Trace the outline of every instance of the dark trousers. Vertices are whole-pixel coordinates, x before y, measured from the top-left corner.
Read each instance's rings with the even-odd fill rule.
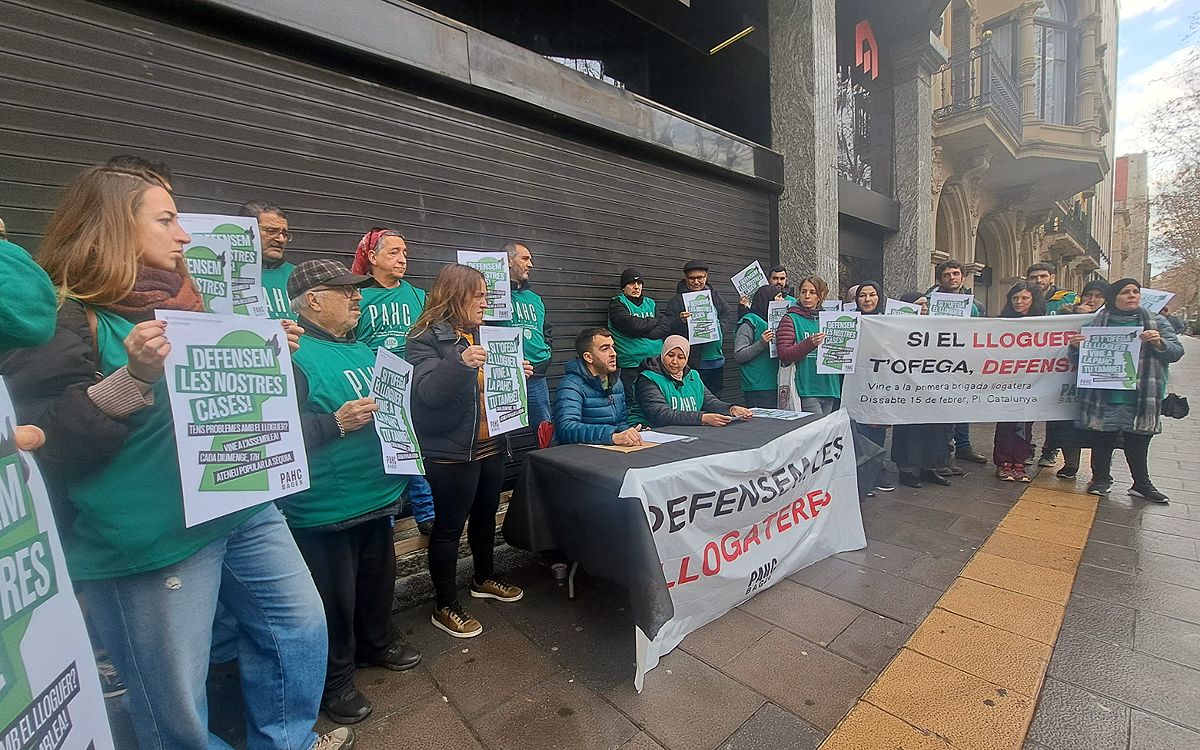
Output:
[[[887,429],[887,425],[871,425],[856,423],[855,427],[861,436],[866,438],[880,447],[884,447],[886,441]]]
[[[393,638],[390,621],[395,595],[396,567],[392,518],[383,516],[340,531],[312,532],[293,530],[293,535],[323,602],[327,622],[329,647],[324,696],[330,700],[352,685],[356,662],[370,660],[388,648]]]
[[[724,373],[724,366],[711,369],[696,369],[702,382],[711,393],[719,398],[723,387]]]
[[[1091,469],[1093,481],[1112,481],[1111,473],[1112,455],[1118,439],[1123,438],[1123,450],[1135,485],[1150,482],[1148,467],[1148,450],[1153,435],[1115,432],[1092,432]]]
[[[1032,434],[1032,423],[997,423],[995,429],[993,457],[993,463],[998,466],[1009,464],[1021,464],[1032,455],[1033,446],[1030,439]]]
[[[773,409],[778,407],[778,395],[776,390],[768,391],[748,391],[744,393],[746,406],[753,408],[768,408]]]
[[[469,519],[468,542],[473,557],[475,582],[481,582],[493,574],[495,523],[504,471],[504,455],[498,454],[484,459],[467,462],[441,463],[426,461],[426,476],[433,490],[435,516],[429,542],[428,557],[431,576],[435,589],[437,608],[448,606],[456,599],[456,569],[459,541]]]

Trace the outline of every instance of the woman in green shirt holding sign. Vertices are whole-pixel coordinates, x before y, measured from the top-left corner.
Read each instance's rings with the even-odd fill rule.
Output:
[[[654,427],[677,425],[690,425],[725,426],[735,419],[749,419],[752,415],[748,408],[724,403],[706,388],[697,371],[687,366],[691,346],[683,336],[672,335],[665,340],[661,356],[646,361],[647,367],[639,374],[636,392],[640,407],[648,422]]]
[[[766,285],[757,290],[753,296],[749,311],[741,319],[736,330],[735,345],[735,357],[739,364],[741,387],[748,405],[752,407],[778,408],[778,381],[779,359],[771,355],[770,346],[775,336],[775,330],[769,326],[769,308],[771,302],[785,300],[785,291],[773,285]]]

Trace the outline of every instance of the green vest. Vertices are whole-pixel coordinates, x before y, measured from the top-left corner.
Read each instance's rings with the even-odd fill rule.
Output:
[[[609,325],[618,354],[618,366],[623,369],[639,367],[644,360],[659,355],[662,348],[662,341],[660,340],[632,336],[619,331],[612,323],[610,318]],[[656,314],[656,305],[654,300],[645,296],[641,305],[636,305],[623,293],[613,298],[622,302],[632,316],[638,318],[653,318]]]
[[[778,359],[771,359],[769,350],[761,353],[748,362],[741,365],[739,370],[740,374],[742,392],[756,392],[773,391],[777,390],[778,366]],[[754,341],[759,340],[768,327],[767,321],[753,313],[747,313],[738,323],[750,323],[753,328]]]
[[[544,303],[540,296],[528,288],[512,291],[513,320],[498,323],[498,325],[523,328],[523,346],[525,357],[534,367],[551,359],[551,348],[544,335],[544,326],[546,318],[546,311]]]
[[[794,379],[797,395],[803,397],[831,397],[838,398],[841,394],[842,376],[834,374],[817,374],[816,369],[817,358],[815,348],[807,357],[794,365],[795,373]],[[788,317],[792,320],[795,329],[797,342],[819,332],[819,321],[802,317],[795,313],[788,313]]]
[[[66,550],[71,577],[80,581],[115,578],[162,569],[187,558],[263,509],[265,503],[185,529],[178,455],[165,377],[153,385],[155,405],[136,412],[127,419],[131,429],[119,453],[109,462],[82,477],[67,477],[68,495],[78,512]],[[123,342],[133,327],[133,323],[106,310],[95,308],[101,373],[107,376],[129,362]]]
[[[296,266],[285,261],[276,269],[262,268],[262,280],[263,294],[267,307],[269,316],[274,319],[295,318],[286,290],[288,279]]]
[[[310,488],[278,502],[291,528],[312,528],[349,520],[397,502],[407,485],[409,477],[385,474],[381,445],[373,423],[308,451]],[[345,403],[368,395],[376,356],[366,344],[335,342],[304,335],[299,349],[292,355],[294,364],[305,374],[309,389],[309,403],[317,414],[333,413]]]
[[[405,280],[401,280],[400,284],[394,288],[370,287],[361,290],[363,298],[360,304],[362,314],[356,328],[356,339],[370,347],[374,351],[382,347],[404,358],[408,332],[424,309],[426,295],[424,291],[415,287]]]
[[[695,412],[702,411],[704,396],[704,385],[695,369],[688,369],[681,384],[667,376],[647,369],[642,373],[652,382],[657,385],[665,397],[668,407],[673,410]]]
[[[1047,315],[1053,315],[1058,314],[1060,308],[1065,305],[1076,305],[1079,301],[1079,297],[1074,291],[1058,289],[1050,297],[1045,300],[1047,308]]]

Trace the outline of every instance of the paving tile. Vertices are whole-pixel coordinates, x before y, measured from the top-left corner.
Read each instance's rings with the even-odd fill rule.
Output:
[[[1048,645],[1053,645],[1065,608],[1056,604],[967,579],[960,578],[937,604],[941,608]]]
[[[899,523],[883,538],[889,543],[916,551],[950,557],[958,557],[964,560],[968,559],[978,547],[978,543],[941,531],[920,527],[905,523]]]
[[[968,673],[1031,698],[1036,698],[1044,674],[1051,656],[1052,647],[940,609],[934,609],[916,631],[905,647]]]
[[[1134,574],[1137,569],[1138,552],[1133,549],[1092,539],[1088,543],[1084,550],[1082,562],[1092,566],[1104,568],[1126,574]]]
[[[1186,560],[1150,552],[1145,552],[1138,557],[1137,564],[1138,571],[1141,575],[1191,588],[1200,588],[1200,562]]]
[[[957,513],[895,501],[889,499],[877,505],[875,512],[883,518],[910,523],[919,526],[945,531],[960,517]]]
[[[1022,516],[1039,520],[1045,523],[1051,523],[1088,528],[1094,520],[1095,512],[1094,508],[1083,509],[1079,508],[1042,502],[1022,500],[1011,509],[1010,516]]]
[[[912,581],[944,591],[954,582],[964,566],[963,559],[922,554],[902,571],[898,575]]]
[[[824,739],[826,733],[812,726],[776,705],[769,702],[758,710],[726,743],[721,746],[721,750],[816,750]]]
[[[510,628],[499,628],[468,640],[460,640],[457,648],[437,655],[427,662],[429,670],[443,692],[467,718],[471,718],[539,682],[558,671],[559,667],[523,635]]]
[[[1034,486],[1027,489],[1021,496],[1021,502],[1036,502],[1058,507],[1072,508],[1082,510],[1092,510],[1096,508],[1098,498],[1083,492],[1075,492],[1039,487]]]
[[[1026,729],[1034,711],[1034,700],[905,648],[865,695],[865,701],[923,730],[929,731],[960,748],[1019,748],[1024,740]]]
[[[506,702],[469,722],[490,750],[556,750],[560,748],[607,750],[620,746],[637,734],[638,729],[616,709],[564,671],[516,695]]]
[[[392,750],[396,748],[437,748],[441,750],[482,750],[482,746],[477,741],[452,707],[439,697],[434,697],[416,704],[402,714],[396,714],[361,731],[356,733],[355,750]]]
[[[1200,624],[1186,622],[1145,611],[1139,611],[1136,616],[1134,649],[1200,670]],[[1200,672],[1197,672],[1194,690],[1200,701]]]
[[[1134,528],[1140,528],[1143,514],[1131,508],[1104,502],[1097,510],[1095,520],[1099,522],[1109,523]]]
[[[1065,606],[1070,598],[1074,574],[1034,565],[1024,562],[996,556],[980,551],[963,570],[960,576]]]
[[[1137,710],[1132,710],[1129,750],[1200,750],[1200,733]]]
[[[824,589],[828,593],[872,611],[902,622],[917,623],[933,606],[942,593],[940,590],[907,580],[883,571],[861,567],[845,571]]]
[[[830,650],[874,671],[881,671],[913,633],[913,626],[870,612],[863,612],[828,646]]]
[[[894,573],[900,571],[918,557],[920,553],[911,549],[875,540],[870,540],[864,549],[840,553],[835,557],[840,560],[864,567],[872,568]]]
[[[1195,541],[1187,538],[1127,527],[1114,524],[1096,522],[1091,533],[1091,539],[1124,546],[1140,551],[1147,551],[1195,560],[1200,559],[1197,554],[1197,545]]]
[[[355,686],[366,696],[373,706],[373,712],[360,726],[365,727],[378,722],[397,712],[405,709],[417,702],[440,695],[438,688],[426,669],[418,668],[398,673],[379,667],[357,669],[354,679]]]
[[[946,531],[956,536],[979,542],[986,540],[994,530],[998,521],[983,520],[965,516],[958,518]]]
[[[672,750],[690,750],[694,748],[713,748],[727,738],[765,703],[761,696],[687,653],[677,650],[664,657],[655,669],[647,674],[643,692],[638,695],[631,681],[619,684],[605,693],[605,697],[664,746]]]
[[[1100,696],[1108,697],[1189,726],[1200,726],[1200,700],[1196,699],[1197,671],[1149,655],[1117,647],[1070,630],[1061,634],[1051,661],[1049,676],[1072,683]]]
[[[943,738],[935,735],[927,730],[921,730],[864,701],[858,703],[826,741],[820,750],[875,750],[879,749],[896,750],[952,750],[950,744]]]
[[[1072,630],[1117,645],[1132,649],[1134,645],[1135,610],[1114,603],[1075,592],[1067,607],[1062,627],[1062,631]]]
[[[826,558],[791,575],[787,579],[796,583],[820,590],[844,571],[855,566],[855,564],[834,556]],[[867,544],[878,544],[877,542],[871,541]]]
[[[1133,574],[1087,564],[1081,564],[1077,572],[1074,584],[1074,590],[1080,593],[1111,601],[1128,602],[1133,594],[1135,580]]]
[[[393,627],[410,645],[419,650],[427,661],[438,654],[462,646],[462,640],[453,637],[433,626],[430,620],[433,608],[432,602],[428,602],[402,611],[393,616]],[[509,623],[495,610],[483,604],[480,600],[472,599],[463,590],[458,595],[468,612],[482,623],[485,633],[498,628],[505,628]],[[514,606],[523,606],[520,602]]]
[[[1129,739],[1130,708],[1114,700],[1099,697],[1073,685],[1048,678],[1042,690],[1037,709],[1027,738],[1055,750],[1125,750]]]
[[[715,620],[692,632],[681,642],[680,647],[694,656],[717,668],[724,666],[739,653],[759,640],[775,626],[751,615],[736,607]]]
[[[739,607],[745,612],[817,643],[825,644],[831,641],[862,612],[861,608],[818,591],[792,582],[785,579],[767,589],[761,591]]]
[[[652,737],[644,732],[640,732],[618,749],[620,750],[665,750],[662,746],[655,741]]]
[[[726,673],[813,725],[826,731],[831,730],[870,684],[874,677],[874,673],[783,630],[775,629],[751,648],[744,651],[723,669]]]
[[[1188,538],[1194,540],[1200,539],[1200,522],[1186,519],[1147,515],[1142,518],[1142,526],[1144,530]]]
[[[911,504],[918,505],[948,512],[964,517],[996,523],[1008,513],[1013,503],[1012,501],[998,502],[991,502],[997,498],[993,496],[986,496],[982,499],[974,499],[964,496],[946,497],[942,496],[934,497],[927,497],[923,494],[906,500]]]
[[[1200,623],[1200,590],[1150,578],[1140,574],[1131,576],[1088,565],[1081,565],[1075,584],[1075,591],[1101,599],[1115,602],[1141,610],[1146,610],[1195,623]]]
[[[1057,522],[1031,515],[1010,514],[998,526],[999,530],[1020,536],[1080,548],[1084,547],[1088,537],[1088,527]]]
[[[1007,533],[999,530],[991,535],[981,549],[982,552],[1008,559],[1017,560],[1044,568],[1073,573],[1078,566],[1082,552],[1077,548]]]

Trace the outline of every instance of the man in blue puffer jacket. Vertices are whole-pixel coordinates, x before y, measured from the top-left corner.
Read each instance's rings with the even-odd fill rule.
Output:
[[[639,433],[640,426],[628,427],[624,388],[619,376],[616,351],[611,333],[605,328],[588,328],[580,332],[575,341],[575,347],[578,357],[566,364],[566,375],[558,386],[554,411],[555,436],[559,444],[577,443],[628,446],[641,445]]]

